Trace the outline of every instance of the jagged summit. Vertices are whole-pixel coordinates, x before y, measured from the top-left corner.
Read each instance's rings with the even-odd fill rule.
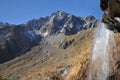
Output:
[[[0,23],[0,28],[3,28],[4,26],[13,25],[6,22],[5,23],[1,22]]]
[[[54,15],[56,14],[57,15],[61,15],[66,14],[66,15],[70,14],[63,11],[59,10],[51,14]]]

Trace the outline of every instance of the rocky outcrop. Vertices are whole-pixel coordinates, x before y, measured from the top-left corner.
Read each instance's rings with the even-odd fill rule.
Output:
[[[0,63],[2,63],[9,60],[14,58],[29,50],[30,48],[36,45],[37,45],[40,40],[41,37],[37,35],[32,31],[28,30],[25,26],[21,26],[19,25],[17,26],[5,26],[4,28],[0,29]]]
[[[59,47],[63,48],[64,49],[65,49],[71,45],[75,40],[76,39],[74,39],[67,41],[63,41],[60,45]]]
[[[100,6],[103,11],[104,11],[104,15],[102,21],[108,25],[108,27],[106,27],[113,31],[116,32],[120,32],[120,8],[119,10],[120,6],[120,1],[118,0],[101,0]]]
[[[27,23],[22,25],[28,26],[30,29],[34,30],[36,30],[40,29],[40,26],[44,24],[43,23],[47,21],[48,19],[48,17],[44,18],[40,17],[42,18],[37,19],[33,19],[27,22],[25,22]]]
[[[0,28],[4,28],[2,27],[11,25],[13,24],[10,24],[6,22],[7,23],[0,22]]]

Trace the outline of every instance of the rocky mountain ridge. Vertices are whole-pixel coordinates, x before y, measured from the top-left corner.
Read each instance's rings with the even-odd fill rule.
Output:
[[[0,63],[3,63],[20,55],[30,50],[33,46],[38,45],[41,40],[42,39],[48,36],[55,35],[57,35],[62,34],[67,36],[72,35],[80,31],[90,29],[88,28],[92,28],[96,26],[98,20],[96,19],[94,18],[96,17],[90,16],[86,17],[82,18],[83,17],[77,17],[71,14],[62,11],[58,11],[56,12],[51,14],[51,16],[45,18],[33,19],[24,24],[14,25],[9,24],[5,24],[1,23],[0,34]]]

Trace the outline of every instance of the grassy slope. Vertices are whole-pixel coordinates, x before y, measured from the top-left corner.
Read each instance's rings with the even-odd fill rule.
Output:
[[[69,80],[76,80],[78,79],[83,80],[81,79],[86,77],[86,71],[86,70],[88,66],[86,66],[88,62],[89,56],[90,56],[93,39],[93,37],[95,30],[87,30],[80,32],[74,35],[62,37],[61,39],[57,40],[57,38],[55,39],[53,44],[51,44],[51,40],[44,41],[44,44],[41,44],[42,48],[48,50],[51,55],[46,59],[42,59],[45,58],[47,54],[44,53],[44,50],[38,50],[41,49],[40,46],[38,46],[34,48],[29,52],[25,55],[24,56],[26,57],[19,57],[10,62],[7,63],[7,66],[6,64],[2,65],[2,69],[0,71],[0,75],[4,78],[18,79],[23,80],[44,80],[45,77],[54,77],[52,78],[56,77],[62,80],[62,79]],[[58,48],[57,46],[59,46],[61,41],[68,41],[74,39],[76,39],[75,40],[66,50]],[[59,69],[63,67],[68,66],[69,64],[70,68],[67,72],[66,74],[63,74],[58,71]],[[49,45],[47,45],[48,47],[47,49],[45,45],[47,41]],[[44,61],[41,63],[39,62]],[[80,74],[81,72],[83,75]],[[36,51],[36,55],[35,53]],[[85,74],[83,74],[84,72]],[[79,78],[78,76],[79,75]]]
[[[54,50],[53,56],[52,56],[46,61],[42,64],[40,65],[38,65],[30,69],[19,75],[20,79],[23,80],[42,80],[46,77],[57,77],[62,80],[62,79],[71,80],[75,80],[75,77],[77,80],[78,76],[77,78],[80,68],[83,68],[83,64],[84,65],[87,60],[88,62],[90,51],[91,53],[91,49],[93,38],[93,31],[87,30],[88,31],[83,31],[75,35],[69,36],[65,38],[64,39],[64,40],[68,41],[72,39],[75,39],[75,42],[65,50],[59,50],[59,49],[55,51]],[[57,70],[62,67],[66,66],[69,65],[71,66],[70,69],[66,75],[61,76]]]
[[[15,59],[11,61],[0,66],[0,74],[2,77],[3,78],[8,78],[12,80],[14,79],[17,80],[43,80],[46,78],[44,77],[58,78],[58,80],[85,80],[87,77],[87,72],[88,74],[87,68],[88,70],[88,65],[93,41],[94,34],[96,30],[94,29],[90,30],[86,30],[78,33],[74,35],[62,37],[57,36],[53,38],[54,37],[51,37],[42,41],[42,44],[33,48],[32,49],[31,51],[26,54],[22,55],[22,56]],[[114,55],[115,60],[113,64],[118,67],[115,68],[114,73],[115,71],[118,77],[119,77],[119,70],[120,70],[119,66],[120,61],[119,57],[120,49],[120,34],[116,34],[115,36],[116,44],[117,47],[115,48]],[[75,40],[67,49],[63,49],[59,48],[58,47],[62,41],[68,41],[73,39],[75,39]],[[58,70],[67,66],[68,66],[69,66],[69,68],[66,73],[64,72],[62,73],[59,71]],[[118,78],[118,80],[120,79],[120,78]]]

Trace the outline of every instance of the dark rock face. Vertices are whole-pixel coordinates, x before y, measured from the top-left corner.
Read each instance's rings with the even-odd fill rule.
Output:
[[[4,28],[2,27],[11,25],[13,24],[4,23],[0,22],[0,28]]]
[[[26,27],[27,25],[30,29],[35,30],[39,29],[42,24],[47,21],[48,17],[45,18],[33,19],[29,21],[25,24]]]
[[[64,49],[65,49],[71,45],[75,40],[73,39],[69,41],[64,41],[61,43],[59,47],[63,48]]]
[[[61,80],[59,78],[54,76],[55,77],[48,78],[43,79],[45,80]]]
[[[39,37],[26,28],[26,27],[18,25],[19,26],[5,26],[4,28],[0,29],[0,63],[2,63],[6,61],[16,57],[16,56],[20,55],[28,50],[33,46],[38,44],[38,42],[40,39],[40,37]]]
[[[109,27],[108,28],[113,31],[118,32],[120,32],[120,0],[101,0],[100,6],[103,11],[104,11],[104,15],[102,21],[108,25]]]

